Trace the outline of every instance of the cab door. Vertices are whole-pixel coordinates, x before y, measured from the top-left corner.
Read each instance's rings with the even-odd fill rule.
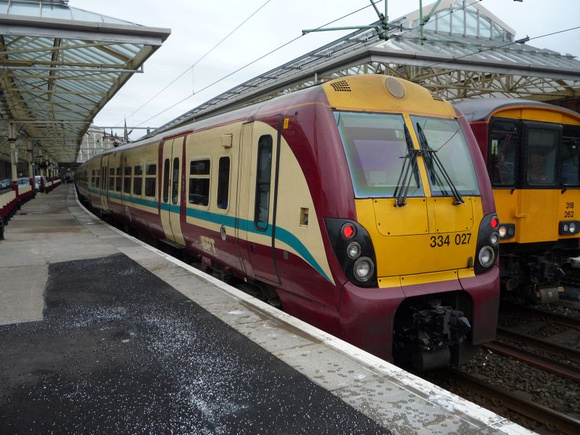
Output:
[[[182,231],[182,224],[185,216],[184,193],[183,195],[184,188],[183,165],[184,137],[179,137],[163,142],[161,146],[161,178],[162,180],[160,202],[160,215],[163,229],[167,240],[174,242],[185,247],[185,242]]]
[[[247,165],[239,169],[240,178],[239,189],[240,204],[245,203],[239,208],[237,223],[238,236],[243,245],[240,250],[241,257],[247,273],[252,270],[255,277],[271,282],[275,285],[280,283],[275,254],[276,245],[275,200],[277,165],[277,132],[265,124],[250,123],[243,126],[242,137],[242,152],[239,160],[241,165]]]

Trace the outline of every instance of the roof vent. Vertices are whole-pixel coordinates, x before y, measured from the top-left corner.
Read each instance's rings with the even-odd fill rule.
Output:
[[[336,92],[351,92],[351,89],[347,81],[343,80],[331,83],[331,85]]]

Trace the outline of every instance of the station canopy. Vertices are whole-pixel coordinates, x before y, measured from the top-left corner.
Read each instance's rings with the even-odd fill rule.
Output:
[[[481,97],[517,97],[559,104],[578,111],[580,95],[580,63],[574,56],[528,45],[528,37],[516,40],[514,30],[477,2],[458,0],[441,0],[389,23],[386,27],[381,19],[366,29],[361,29],[244,83],[208,101],[161,127],[155,133],[195,120],[317,84],[332,79],[349,75],[376,73],[399,77],[422,85],[438,96],[447,100]]]
[[[141,72],[144,63],[162,44],[171,32],[167,29],[146,27],[106,16],[70,7],[67,0],[37,1],[27,0],[0,0],[0,145],[0,160],[10,161],[9,139],[16,139],[19,148],[25,143],[28,150],[32,146],[35,154],[55,163],[75,162],[83,137],[95,116],[133,74]]]

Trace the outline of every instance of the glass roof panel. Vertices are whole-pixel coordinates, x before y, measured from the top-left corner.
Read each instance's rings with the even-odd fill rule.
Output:
[[[143,27],[134,23],[100,14],[68,6],[68,2],[53,0],[44,1],[40,0],[35,1],[31,0],[0,0],[0,13],[40,18],[47,18],[69,20],[94,22],[129,25]]]
[[[44,150],[53,162],[72,162],[76,160],[82,138],[92,120],[113,95],[119,90],[130,76],[141,71],[142,64],[158,49],[171,32],[167,29],[150,28],[86,11],[68,7],[67,1],[0,0],[0,11],[10,31],[0,35],[3,43],[0,49],[0,56],[3,60],[3,74],[5,79],[0,82],[0,95],[9,95],[11,98],[0,98],[0,127],[12,122],[18,126],[19,135]],[[6,159],[7,135],[0,135],[0,158]],[[98,31],[87,21],[100,23]],[[102,30],[106,30],[108,37],[103,41]],[[59,20],[56,28],[53,20]],[[131,31],[127,33],[127,26],[131,26]]]
[[[52,5],[43,4],[40,12],[40,16],[44,18],[68,19],[71,19],[71,14],[68,7],[58,5],[50,4]]]

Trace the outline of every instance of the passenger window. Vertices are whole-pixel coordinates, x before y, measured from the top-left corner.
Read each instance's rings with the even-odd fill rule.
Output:
[[[156,164],[147,164],[146,167],[145,191],[145,196],[150,197],[156,197]]]
[[[91,173],[91,184],[90,182],[91,187],[96,187],[96,171],[94,168]]]
[[[142,195],[143,172],[143,169],[141,165],[137,165],[134,167],[133,194],[138,196]]]
[[[189,203],[206,206],[209,204],[210,171],[210,159],[205,159],[203,160],[195,160],[190,163],[189,195]]]
[[[515,122],[503,121],[494,121],[491,125],[488,165],[488,172],[493,186],[515,186],[517,179],[517,175],[520,145],[521,140],[518,127]]]
[[[230,176],[230,157],[221,157],[219,161],[218,187],[217,198],[217,204],[218,208],[226,210],[228,207],[229,192]]]
[[[256,186],[255,209],[255,213],[254,220],[256,228],[260,230],[265,231],[268,227],[270,197],[271,175],[272,153],[272,137],[268,135],[260,137],[258,145],[258,162]]]
[[[132,167],[128,166],[127,165],[124,169],[124,181],[123,192],[129,194],[131,193],[131,185]]]
[[[169,188],[170,166],[170,161],[169,159],[165,159],[164,164],[163,186],[163,203],[167,203],[169,199]]]
[[[110,168],[109,171],[109,191],[114,191],[115,187],[115,170],[114,168]]]
[[[116,184],[115,189],[117,192],[121,192],[122,188],[122,172],[121,167],[117,167],[116,170]]]
[[[178,203],[179,195],[179,177],[180,173],[179,162],[179,158],[174,158],[173,162],[173,166],[172,189],[172,204],[176,204]]]

